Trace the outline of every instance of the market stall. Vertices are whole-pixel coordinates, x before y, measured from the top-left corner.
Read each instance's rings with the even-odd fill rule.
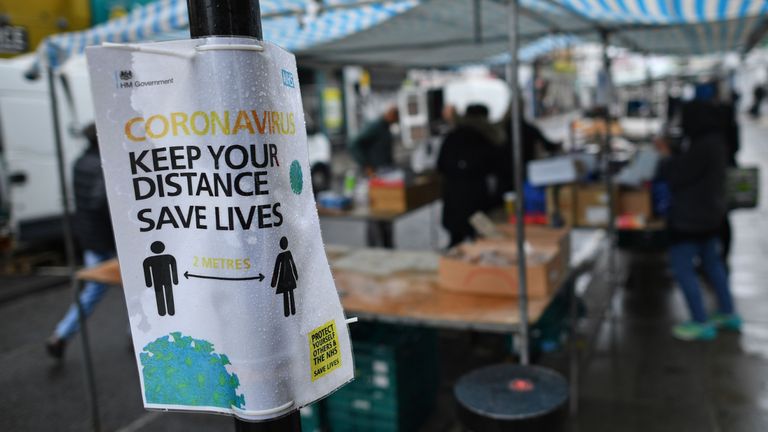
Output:
[[[298,30],[284,37],[293,41],[302,39],[300,33],[320,29],[335,28],[337,14],[347,14],[341,21],[350,21],[356,11],[368,12],[369,20],[358,17],[357,22],[366,24],[345,35],[334,34],[310,48],[298,45],[294,48],[300,57],[338,63],[372,63],[416,65],[444,65],[485,59],[501,52],[510,51],[509,83],[517,83],[518,51],[520,44],[554,33],[574,33],[587,40],[600,40],[603,44],[604,73],[610,78],[609,42],[637,50],[673,53],[699,53],[739,48],[747,51],[766,30],[762,16],[745,6],[739,9],[717,8],[718,15],[708,14],[707,2],[699,2],[692,14],[677,8],[673,12],[659,7],[649,11],[634,2],[625,2],[613,9],[606,3],[585,12],[564,1],[549,0],[544,2],[522,1],[519,14],[517,0],[508,4],[497,2],[453,2],[449,5],[439,2],[386,2],[381,5],[359,5],[338,3],[338,9],[317,16],[317,21],[297,25]],[[72,34],[51,39],[41,49],[50,71],[49,77],[53,86],[53,68],[65,57],[92,43],[113,42],[124,43],[146,38],[151,34],[167,33],[185,28],[183,4],[168,0],[142,10],[158,12],[151,20],[144,20],[140,14],[79,35]],[[521,362],[524,366],[529,362],[528,323],[541,312],[544,303],[528,300],[524,220],[523,205],[517,208],[516,264],[518,271],[517,298],[498,314],[505,319],[490,324],[512,325],[519,334]],[[391,296],[392,303],[375,304],[390,310],[372,309],[370,315],[390,318],[403,316],[430,323],[450,322],[439,312],[457,304],[470,306],[476,303],[465,298],[441,298],[442,293],[427,291],[431,285],[392,279],[397,286],[415,290],[418,296]],[[522,196],[522,157],[518,89],[514,84],[511,110],[516,188]],[[375,286],[376,280],[342,272],[338,274],[339,290],[344,293],[344,279],[352,280],[348,288],[349,310],[366,313],[365,293],[355,296],[358,287]],[[605,190],[611,191],[613,187],[610,165],[612,136],[608,127],[601,146]],[[614,242],[615,207],[613,193],[607,193],[608,200],[606,221],[610,244]],[[309,11],[278,10],[271,13],[281,21],[285,15],[306,15]],[[479,318],[476,310],[454,320],[460,322]],[[615,287],[615,267],[608,267],[608,283]],[[604,116],[608,122],[611,117],[609,98],[604,101]],[[740,27],[749,28],[746,32],[732,30]],[[424,303],[425,295],[436,301]],[[636,9],[643,13],[629,13],[630,9]],[[659,38],[647,37],[657,33]],[[482,307],[490,306],[480,301]]]

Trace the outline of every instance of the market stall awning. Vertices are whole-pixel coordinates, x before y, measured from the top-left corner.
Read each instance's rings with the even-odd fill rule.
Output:
[[[264,37],[305,58],[324,62],[370,64],[394,64],[412,66],[433,66],[483,62],[508,51],[507,0],[393,0],[389,1],[327,0],[321,4],[307,0],[261,1]],[[520,0],[519,36],[522,44],[540,43],[549,36],[563,34],[578,37],[580,41],[598,41],[602,31],[612,34],[611,42],[637,51],[662,54],[692,55],[748,49],[756,43],[767,29],[768,0]],[[39,50],[52,65],[61,64],[66,58],[82,52],[86,46],[108,42],[124,43],[185,37],[188,26],[186,0],[161,0],[134,10],[131,14],[85,31],[61,34],[49,37]]]
[[[721,52],[748,51],[761,39],[767,28],[768,1],[764,0],[541,0],[569,13],[574,17],[593,23],[597,28],[608,31],[619,37],[612,42],[639,51],[660,54],[683,55],[711,54]]]
[[[757,42],[767,28],[768,0],[520,0],[519,36],[524,45],[549,34],[570,34],[582,41],[598,41],[603,33],[611,34],[611,43],[641,52],[678,55],[693,55],[732,51],[745,51]],[[368,63],[392,63],[414,65],[437,65],[478,61],[507,51],[507,2],[503,0],[421,0],[419,5],[363,32],[316,46],[304,54],[333,61]]]
[[[376,63],[401,64],[413,66],[448,65],[483,61],[508,51],[508,27],[507,2],[503,0],[421,0],[418,5],[380,24],[351,36],[320,44],[300,54],[320,60],[347,63]],[[551,5],[541,0],[522,0],[518,31],[523,46],[555,34],[575,34],[594,35],[594,25],[586,20],[574,20],[569,11]]]
[[[407,0],[372,2],[362,2],[355,0],[334,0],[325,2],[325,9],[313,9],[306,0],[261,0],[264,38],[296,53],[312,46],[358,33],[381,23],[418,5],[418,0]],[[58,34],[47,38],[37,50],[42,58],[54,67],[63,64],[69,57],[83,53],[86,47],[106,42],[123,43],[184,38],[188,37],[188,20],[186,0],[161,0],[136,8],[128,15],[83,31]]]

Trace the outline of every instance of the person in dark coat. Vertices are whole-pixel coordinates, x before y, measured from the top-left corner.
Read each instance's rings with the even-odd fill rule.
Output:
[[[726,120],[725,125],[725,136],[727,145],[728,163],[728,168],[736,168],[738,165],[736,156],[740,148],[740,131],[736,113],[735,102],[724,104],[720,107],[722,118]],[[720,228],[721,255],[727,269],[729,259],[732,241],[732,229],[728,212],[727,211]]]
[[[675,277],[684,294],[691,316],[691,321],[673,327],[673,336],[683,340],[711,340],[716,336],[718,328],[740,330],[741,320],[735,311],[726,269],[720,254],[719,230],[727,209],[725,186],[728,155],[725,118],[715,104],[705,101],[693,101],[682,106],[681,129],[682,133],[678,145],[673,148],[669,139],[657,140],[657,148],[664,157],[659,166],[659,174],[669,185],[671,196],[671,205],[668,215],[668,227],[671,244],[669,248],[670,263]],[[706,312],[694,264],[697,257],[701,262],[702,266],[714,288],[718,304],[718,312],[710,317]]]
[[[396,107],[392,106],[380,117],[366,124],[358,134],[348,142],[348,150],[364,174],[370,176],[374,174],[376,170],[394,166],[393,147],[394,138],[389,127],[399,121],[399,113]],[[389,248],[393,247],[391,225],[381,221],[370,221],[367,227],[368,244]]]
[[[527,166],[530,161],[536,159],[539,154],[544,154],[545,156],[554,155],[560,151],[562,147],[562,143],[555,142],[547,138],[537,126],[529,122],[521,115],[520,119],[523,162],[523,178],[527,179]],[[503,153],[497,164],[497,174],[499,185],[497,193],[496,201],[501,203],[501,197],[503,193],[515,190],[512,163],[513,147],[511,135],[512,130],[511,117],[507,116],[503,122],[504,132],[506,138],[503,144]]]
[[[106,189],[101,164],[95,126],[91,124],[82,131],[89,144],[87,149],[75,162],[73,179],[74,183],[75,213],[72,223],[74,233],[83,251],[83,259],[85,267],[95,266],[115,256],[115,243],[108,205]],[[77,305],[73,303],[46,343],[48,354],[57,359],[62,358],[66,343],[79,329]],[[87,282],[80,295],[80,302],[86,317],[91,314],[107,290],[107,286],[101,283]]]
[[[358,135],[351,139],[348,143],[348,149],[355,160],[364,171],[373,171],[382,167],[389,167],[394,165],[393,154],[393,143],[394,139],[390,131],[390,125],[399,122],[399,116],[397,108],[391,107],[380,117],[372,121],[365,125]]]
[[[483,105],[470,105],[467,109],[464,117],[451,132],[445,136],[437,161],[437,169],[442,177],[443,208],[442,223],[450,235],[450,247],[475,236],[475,232],[469,222],[470,216],[476,212],[487,210],[492,203],[487,179],[494,171],[500,153],[487,132],[490,128],[488,121],[488,109]]]

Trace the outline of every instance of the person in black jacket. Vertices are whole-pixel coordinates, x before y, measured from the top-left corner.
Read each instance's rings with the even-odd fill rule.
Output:
[[[443,210],[442,223],[450,235],[450,247],[475,236],[475,232],[468,220],[474,212],[487,210],[492,203],[487,179],[493,173],[500,153],[498,148],[493,144],[488,121],[488,108],[483,105],[470,105],[467,109],[464,118],[460,120],[455,128],[445,136],[437,161],[437,170],[442,176]]]
[[[523,163],[523,179],[527,178],[527,167],[529,162],[535,159],[541,154],[548,156],[554,155],[562,150],[562,143],[555,142],[547,138],[537,126],[529,122],[521,115],[520,120]],[[507,115],[502,123],[504,133],[506,137],[503,143],[503,152],[500,159],[497,162],[497,174],[499,185],[497,192],[496,203],[501,202],[501,197],[503,193],[515,190],[512,163],[513,148],[511,134],[511,116]],[[520,106],[523,106],[522,101]]]
[[[741,320],[735,311],[726,269],[720,254],[719,230],[727,209],[725,186],[728,155],[725,119],[715,103],[704,101],[693,101],[682,106],[681,140],[674,150],[667,139],[657,140],[657,148],[664,157],[659,167],[659,174],[669,185],[671,196],[671,205],[668,215],[668,227],[671,244],[669,248],[670,263],[675,277],[683,292],[691,314],[691,321],[674,327],[672,335],[683,340],[711,340],[717,335],[717,328],[740,330]],[[694,264],[698,256],[717,296],[718,312],[710,318],[705,309]]]
[[[91,124],[82,131],[89,143],[88,148],[75,162],[73,179],[74,183],[74,193],[76,209],[72,224],[74,233],[83,251],[84,267],[92,267],[115,256],[115,244],[98,146],[95,125]],[[79,329],[77,305],[72,304],[46,343],[48,354],[59,360],[63,355],[66,343]],[[80,300],[85,316],[89,316],[106,292],[107,286],[100,283],[90,282],[85,284],[80,296]]]
[[[371,171],[384,167],[390,167],[394,165],[393,152],[393,144],[394,138],[390,130],[390,126],[399,121],[399,114],[397,108],[392,106],[382,115],[376,119],[366,124],[357,136],[349,140],[348,145],[348,149],[355,160],[364,172]]]

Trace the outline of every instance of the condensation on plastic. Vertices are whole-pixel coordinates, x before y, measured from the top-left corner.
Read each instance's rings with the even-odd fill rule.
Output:
[[[226,413],[250,420],[276,418],[325,396],[353,378],[353,365],[347,326],[323,248],[318,217],[312,192],[302,105],[294,56],[275,45],[246,38],[215,37],[141,45],[96,47],[87,50],[101,152],[142,389],[146,408]],[[171,197],[135,200],[128,153],[174,146],[199,147],[203,155],[188,172],[225,174],[257,170],[247,166],[241,170],[213,166],[212,158],[205,157],[205,147],[255,144],[260,157],[263,144],[277,145],[279,166],[267,168],[268,194],[254,197]],[[240,381],[235,393],[244,395],[243,407],[225,407],[151,403],[147,401],[141,358],[147,344],[175,332],[212,343],[215,353],[226,355],[231,364],[225,368]],[[294,116],[296,135],[265,134],[203,135],[169,134],[163,138],[135,143],[125,138],[124,128],[128,119],[160,114],[228,111],[235,116],[239,110],[291,112]],[[176,315],[158,316],[154,290],[145,286],[143,260],[152,254],[148,246],[155,241],[162,241],[178,263],[179,283],[174,289]],[[279,202],[283,220],[279,227],[229,231],[215,230],[214,207],[244,209]],[[308,333],[334,319],[341,349],[341,367],[312,382]],[[167,228],[143,233],[137,215],[141,209],[150,209],[155,218],[162,206],[206,206],[208,229]],[[296,315],[284,317],[283,298],[269,285],[282,237],[286,238],[297,269]],[[253,267],[249,272],[193,267],[196,258],[250,258]],[[184,272],[233,276],[265,275],[265,280],[227,281],[183,277]],[[139,82],[173,80],[171,84],[121,88],[120,71],[130,71],[131,80]],[[303,173],[301,193],[291,188],[289,171],[295,160]],[[150,177],[168,172],[142,174]]]

